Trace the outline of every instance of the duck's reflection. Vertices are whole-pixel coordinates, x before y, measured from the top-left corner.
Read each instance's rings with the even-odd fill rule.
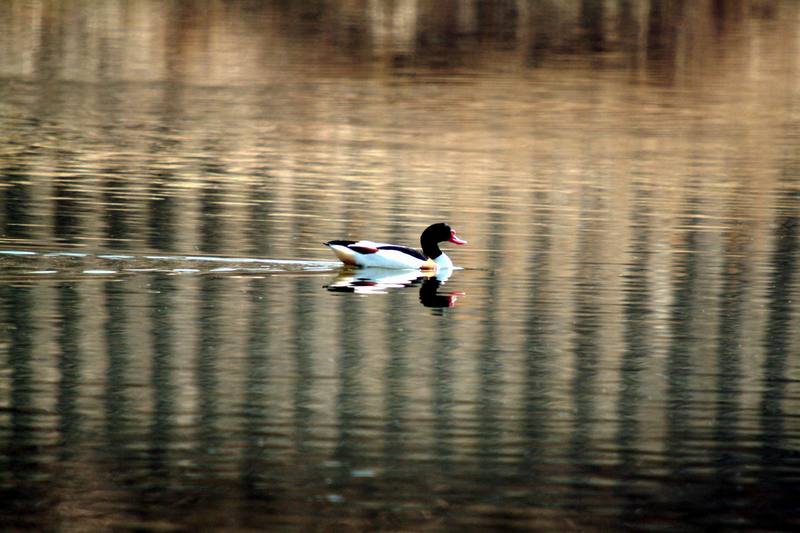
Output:
[[[436,308],[455,307],[458,298],[465,293],[455,291],[445,292],[440,292],[440,288],[452,275],[453,270],[449,269],[433,273],[429,273],[417,270],[397,270],[378,268],[361,268],[343,267],[338,272],[336,276],[326,287],[329,291],[338,292],[349,292],[361,294],[384,294],[394,289],[401,289],[418,285],[420,302],[427,307]]]

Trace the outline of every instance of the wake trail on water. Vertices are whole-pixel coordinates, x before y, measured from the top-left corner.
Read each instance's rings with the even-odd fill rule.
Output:
[[[26,278],[42,276],[107,276],[130,275],[144,273],[161,273],[170,275],[239,273],[249,275],[291,273],[317,273],[328,272],[340,268],[340,263],[331,261],[278,259],[245,257],[232,257],[201,255],[174,255],[152,254],[140,255],[113,253],[89,253],[69,251],[38,251],[5,249],[0,251],[0,278]]]

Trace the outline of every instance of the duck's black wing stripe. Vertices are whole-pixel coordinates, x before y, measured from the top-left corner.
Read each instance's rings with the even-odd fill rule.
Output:
[[[394,245],[385,245],[377,247],[381,250],[393,250],[402,252],[412,256],[425,262],[426,257],[418,251],[412,248],[402,246]]]
[[[361,254],[370,254],[378,252],[378,248],[364,246],[352,245],[347,246],[349,249]]]

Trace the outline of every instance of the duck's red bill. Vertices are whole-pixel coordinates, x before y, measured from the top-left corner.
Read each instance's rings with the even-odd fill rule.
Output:
[[[456,234],[454,230],[451,230],[451,238],[450,236],[449,242],[451,242],[458,245],[462,245],[467,244],[467,241],[459,238]]]

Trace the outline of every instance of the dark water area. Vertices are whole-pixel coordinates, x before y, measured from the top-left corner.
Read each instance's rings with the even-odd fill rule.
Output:
[[[67,1],[8,0],[0,9],[0,529],[60,531],[179,530],[741,530],[780,531],[800,528],[800,274],[800,3],[770,0],[429,2]],[[343,237],[416,245],[422,228],[446,219],[470,244],[442,246],[460,269],[440,278],[406,272],[342,269],[322,242]]]

